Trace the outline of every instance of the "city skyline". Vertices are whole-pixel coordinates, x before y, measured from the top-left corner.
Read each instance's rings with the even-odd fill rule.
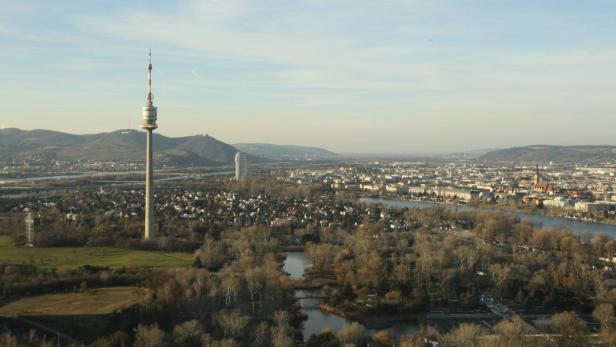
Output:
[[[161,124],[164,135],[177,136],[206,133],[228,143],[262,142],[323,147],[342,153],[419,153],[456,151],[537,144],[615,144],[609,123],[615,113],[616,65],[616,25],[610,23],[616,5],[603,1],[547,1],[535,3],[471,1],[361,3],[305,3],[221,1],[193,2],[67,2],[65,6],[27,2],[2,2],[0,33],[2,87],[6,98],[0,106],[0,127],[41,128],[78,133],[88,133],[138,127],[138,104],[143,102],[143,52],[152,46],[157,55],[157,96],[166,118]]]

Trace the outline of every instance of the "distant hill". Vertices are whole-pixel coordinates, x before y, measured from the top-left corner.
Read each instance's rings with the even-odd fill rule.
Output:
[[[490,152],[498,150],[497,148],[487,148],[483,149],[478,149],[470,150],[462,152],[455,152],[445,155],[446,158],[459,159],[475,159]]]
[[[616,162],[616,146],[591,145],[567,146],[533,145],[532,146],[518,147],[491,151],[481,156],[480,160],[495,161],[540,162],[572,162],[585,163],[610,162]]]
[[[77,135],[46,130],[33,130],[29,131],[12,128],[8,129],[0,129],[0,159],[9,160],[29,157],[33,158],[50,159],[69,161],[106,161],[129,162],[143,162],[145,158],[146,137],[144,132],[135,130],[119,130],[114,132],[82,135]],[[174,138],[154,133],[154,146],[155,156],[158,163],[181,166],[233,164],[237,149],[208,135],[200,135]],[[249,161],[263,161],[263,158],[249,156]]]
[[[238,144],[234,144],[234,146],[245,153],[260,157],[269,158],[275,160],[294,160],[317,159],[326,159],[338,157],[338,154],[335,153],[322,148],[287,145],[280,145],[257,143],[240,143]]]

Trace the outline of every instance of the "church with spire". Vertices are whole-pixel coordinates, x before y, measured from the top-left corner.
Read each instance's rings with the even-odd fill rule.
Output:
[[[554,195],[555,191],[553,184],[547,180],[545,180],[541,177],[538,164],[536,166],[536,171],[531,189],[533,193],[550,195]]]

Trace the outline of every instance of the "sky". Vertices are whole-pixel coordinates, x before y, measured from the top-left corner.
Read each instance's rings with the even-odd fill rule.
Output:
[[[541,144],[616,144],[616,1],[608,0],[383,0],[375,1],[353,0],[236,0],[166,1],[88,0],[62,1],[0,0],[0,128],[49,129],[74,133],[93,133],[138,127],[146,94],[147,50],[152,48],[154,104],[158,107],[158,132],[172,137],[206,133],[228,143],[253,142],[317,146],[343,153],[432,153]]]

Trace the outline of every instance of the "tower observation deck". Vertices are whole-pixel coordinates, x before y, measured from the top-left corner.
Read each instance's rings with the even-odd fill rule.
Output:
[[[152,73],[151,50],[148,54],[148,91],[147,95],[146,104],[142,108],[142,123],[140,127],[147,130],[153,130],[158,127],[156,123],[157,119],[157,108],[153,105],[152,82]]]

